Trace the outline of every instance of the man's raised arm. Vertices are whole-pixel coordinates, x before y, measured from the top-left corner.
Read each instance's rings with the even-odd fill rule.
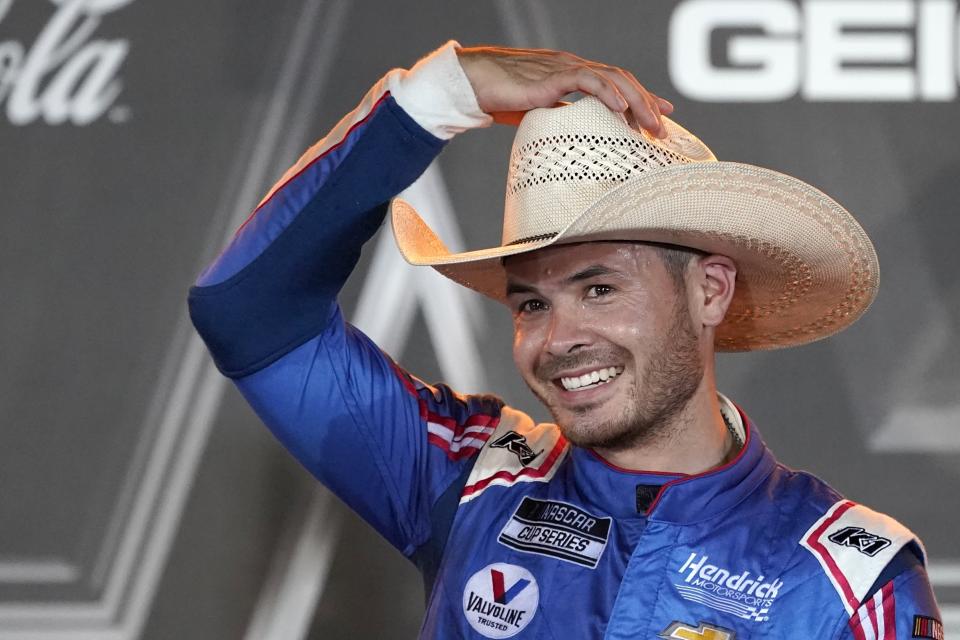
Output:
[[[446,140],[462,129],[487,125],[490,118],[479,110],[468,82],[459,68],[453,43],[449,43],[409,71],[392,70],[369,91],[358,106],[301,157],[274,186],[218,258],[201,274],[189,295],[190,314],[221,372],[237,379],[259,370],[318,333],[327,324],[338,292],[358,260],[361,247],[381,225],[389,199],[411,184],[440,152]]]
[[[299,160],[267,195],[217,259],[200,275],[188,298],[191,317],[221,372],[230,377],[268,427],[299,461],[409,557],[432,537],[434,504],[453,486],[499,421],[501,403],[493,397],[460,397],[444,387],[427,387],[401,370],[364,335],[343,321],[335,298],[360,257],[360,249],[382,223],[389,200],[415,180],[456,132],[489,124],[493,112],[504,122],[533,107],[552,105],[566,93],[578,90],[596,94],[619,112],[631,107],[643,127],[659,128],[658,109],[669,109],[622,71],[559,52],[486,48],[460,49],[452,41],[407,71],[392,70],[366,95],[360,105]]]

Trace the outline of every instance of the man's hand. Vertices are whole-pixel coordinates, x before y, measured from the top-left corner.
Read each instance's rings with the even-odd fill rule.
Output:
[[[480,108],[500,123],[517,124],[524,113],[532,108],[553,106],[565,95],[577,91],[595,96],[613,111],[624,113],[633,126],[645,129],[655,136],[665,137],[666,133],[660,118],[661,114],[669,115],[673,110],[673,104],[645,89],[631,72],[620,68],[583,59],[570,53],[543,49],[519,49],[496,47],[475,47],[457,49],[459,60],[475,92]]]

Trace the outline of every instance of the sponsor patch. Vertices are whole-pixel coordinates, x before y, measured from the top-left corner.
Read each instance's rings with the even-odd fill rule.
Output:
[[[874,556],[879,552],[891,544],[891,540],[868,532],[860,527],[848,526],[830,535],[827,539],[842,546],[851,547],[864,554],[870,556]]]
[[[915,615],[913,621],[913,629],[912,638],[926,638],[934,640],[944,640],[944,630],[941,621],[931,617],[919,615]]]
[[[570,445],[554,424],[535,424],[528,415],[504,406],[496,430],[489,436],[475,461],[460,498],[460,505],[476,499],[492,486],[512,486],[522,483],[545,483],[550,481],[562,465],[570,449]],[[530,462],[530,451],[537,454]],[[522,463],[524,459],[529,460],[527,464]]]
[[[508,547],[526,552],[549,556],[594,569],[607,545],[612,518],[595,516],[573,505],[564,502],[535,499],[525,496],[499,535],[498,541]]]
[[[686,600],[699,603],[716,610],[747,620],[762,622],[769,619],[768,613],[784,583],[776,578],[768,580],[764,574],[754,575],[749,571],[734,572],[722,567],[708,563],[709,557],[693,551],[678,571],[683,577],[683,584],[673,584],[680,595]]]
[[[492,448],[503,448],[515,454],[523,466],[527,466],[533,462],[542,451],[534,452],[527,442],[526,437],[514,431],[510,431],[489,444]]]
[[[691,640],[735,640],[735,633],[730,630],[712,625],[701,621],[697,627],[681,622],[675,621],[657,636],[660,638],[668,639]]]
[[[848,615],[852,618],[870,595],[867,591],[904,545],[914,542],[922,549],[922,545],[915,535],[894,519],[848,500],[838,500],[801,536],[800,544],[815,557],[839,596]]]
[[[473,574],[466,584],[463,596],[463,610],[466,618],[473,629],[485,637],[492,638],[506,638],[514,636],[525,628],[535,616],[539,601],[539,590],[537,582],[533,575],[523,567],[504,563],[494,563]]]

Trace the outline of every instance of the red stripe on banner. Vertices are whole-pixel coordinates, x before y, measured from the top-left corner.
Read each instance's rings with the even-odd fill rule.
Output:
[[[855,506],[854,502],[847,500],[837,507],[833,514],[829,517],[808,537],[807,542],[811,549],[815,550],[828,567],[835,580],[840,586],[844,596],[851,610],[855,612],[859,605],[848,582],[825,547],[818,541],[824,532],[849,509]]]
[[[893,581],[891,580],[882,588],[883,598],[884,636],[884,640],[896,640],[896,617],[895,597]]]
[[[343,144],[345,141],[356,128],[366,122],[375,112],[381,103],[391,94],[388,90],[373,104],[368,114],[350,127],[341,140],[327,149],[321,154],[312,160],[299,171],[279,186],[271,193],[270,197],[258,206],[236,231],[235,234],[241,230],[254,218],[257,213],[291,182],[301,175],[321,159]]]
[[[511,481],[515,481],[521,477],[540,478],[545,476],[550,470],[562,453],[566,445],[566,439],[560,436],[556,444],[542,464],[538,468],[527,467],[517,472],[513,473],[504,470],[492,475],[464,488],[461,497],[467,497],[476,493],[482,490],[495,480],[501,479]]]

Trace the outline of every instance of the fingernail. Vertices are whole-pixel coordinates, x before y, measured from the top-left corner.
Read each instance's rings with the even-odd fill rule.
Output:
[[[621,111],[625,111],[628,107],[629,106],[625,99],[621,96],[618,96],[618,104],[620,108]]]

